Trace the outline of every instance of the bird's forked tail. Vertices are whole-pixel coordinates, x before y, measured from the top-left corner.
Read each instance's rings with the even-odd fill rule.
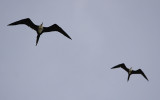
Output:
[[[131,74],[128,74],[128,78],[127,82],[128,82]]]
[[[41,35],[37,35],[36,43],[36,47],[37,46],[40,36]]]

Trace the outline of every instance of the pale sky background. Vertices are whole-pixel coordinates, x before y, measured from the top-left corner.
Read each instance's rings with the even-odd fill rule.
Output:
[[[156,100],[160,99],[159,93],[160,93],[160,45],[160,0],[42,0],[0,0],[0,7],[1,16],[0,21],[0,96],[0,100],[128,100]],[[56,23],[66,31],[70,35],[73,40],[70,40],[57,32],[52,32],[41,35],[38,46],[35,46],[36,42],[36,32],[24,25],[12,26],[7,26],[8,24],[25,18],[30,18],[35,24],[39,25],[43,22],[46,27]],[[121,63],[125,63],[127,67],[131,67],[135,70],[141,68],[149,79],[149,82],[140,75],[132,75],[129,82],[127,82],[127,73],[121,69],[113,70],[109,68]]]

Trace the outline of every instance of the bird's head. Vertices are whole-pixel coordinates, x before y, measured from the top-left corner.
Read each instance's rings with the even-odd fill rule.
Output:
[[[43,26],[43,21],[42,24],[39,26]]]

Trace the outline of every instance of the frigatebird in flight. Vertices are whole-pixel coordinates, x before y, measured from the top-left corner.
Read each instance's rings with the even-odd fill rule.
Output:
[[[148,81],[150,81],[148,79],[141,69],[136,70],[132,70],[132,67],[129,69],[126,67],[124,63],[117,65],[111,68],[111,69],[118,68],[123,68],[127,73],[128,71],[128,80],[126,81],[129,81],[130,75],[135,74],[139,74],[143,75],[144,78]]]
[[[23,19],[12,23],[7,26],[15,25],[24,24],[33,29],[37,32],[37,36],[36,45],[37,45],[41,34],[45,32],[58,31],[59,32],[68,38],[72,40],[70,36],[60,27],[56,24],[54,24],[48,27],[43,27],[43,21],[41,25],[36,25],[28,18],[24,19]]]

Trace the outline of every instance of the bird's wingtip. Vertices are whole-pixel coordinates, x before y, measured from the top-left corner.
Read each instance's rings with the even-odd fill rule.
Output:
[[[71,40],[73,39],[69,36],[65,36],[68,38]]]
[[[114,67],[110,68],[113,69],[114,69]]]

